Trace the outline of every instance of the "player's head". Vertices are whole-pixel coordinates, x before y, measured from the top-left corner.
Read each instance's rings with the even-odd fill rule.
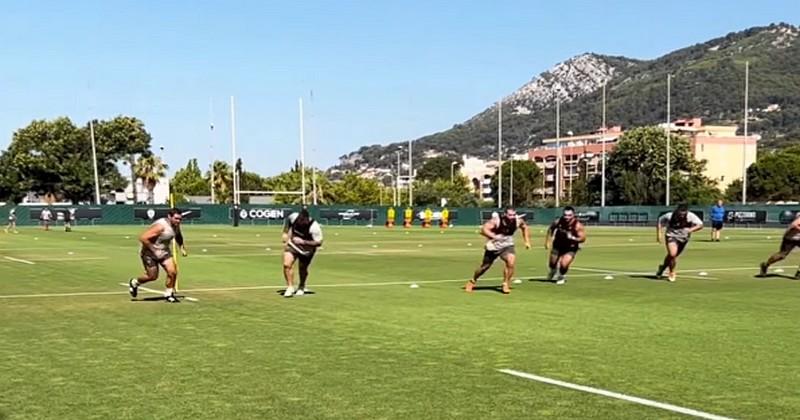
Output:
[[[684,204],[680,204],[673,213],[673,217],[677,220],[686,220],[688,216],[689,208],[688,210],[688,205]]]
[[[170,223],[174,226],[177,226],[181,224],[183,216],[181,212],[178,208],[172,208],[168,210],[167,214],[167,218]]]
[[[515,220],[517,217],[516,211],[515,209],[511,207],[507,207],[504,212],[504,217],[505,217],[510,220]]]
[[[566,221],[571,222],[576,219],[575,218],[575,211],[574,207],[570,206],[568,206],[563,209],[562,216]]]
[[[311,221],[310,214],[307,207],[303,206],[299,212],[297,217],[294,222],[294,225],[298,227],[303,227],[309,225]]]
[[[722,199],[718,199],[717,201],[717,205],[721,207],[723,205],[723,201]]]

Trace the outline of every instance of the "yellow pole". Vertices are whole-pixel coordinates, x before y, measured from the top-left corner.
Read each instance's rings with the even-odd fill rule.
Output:
[[[175,264],[176,270],[179,268],[178,263],[179,255],[176,242],[173,238],[172,245],[172,253]],[[169,197],[169,203],[171,208],[174,208],[175,204],[174,199],[174,194],[171,193]],[[174,288],[177,293],[178,290],[178,282],[177,278],[175,283]]]

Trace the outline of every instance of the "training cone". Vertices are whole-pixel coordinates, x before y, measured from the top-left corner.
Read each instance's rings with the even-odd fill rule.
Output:
[[[415,289],[419,288],[419,285],[415,284],[417,283],[412,283],[410,286],[410,288]]]
[[[472,246],[472,243],[467,243],[467,246],[470,247]]]
[[[700,271],[699,276],[706,276],[709,274],[706,272],[701,272]]]
[[[204,253],[207,252],[207,249],[202,249],[203,254]]]
[[[522,280],[520,279],[517,279],[513,280],[513,283],[516,284],[521,284],[522,282]]]
[[[606,280],[612,280],[615,278],[611,275],[607,275],[603,278]]]
[[[775,269],[774,272],[777,273],[783,273],[784,271],[783,269],[777,268],[779,269]]]

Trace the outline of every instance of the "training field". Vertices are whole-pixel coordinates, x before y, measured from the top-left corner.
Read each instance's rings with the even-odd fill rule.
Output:
[[[800,282],[780,276],[793,276],[800,256],[795,254],[779,265],[785,272],[766,279],[756,279],[757,264],[778,248],[780,230],[727,230],[728,242],[709,243],[707,229],[697,234],[679,264],[679,279],[673,284],[648,278],[664,255],[652,228],[588,228],[589,239],[564,287],[541,281],[546,272],[541,227],[534,225],[534,249],[526,252],[517,239],[518,279],[510,296],[498,293],[500,269],[497,264],[473,295],[461,289],[480,259],[482,242],[475,228],[398,230],[360,227],[325,227],[325,246],[314,262],[309,286],[317,293],[292,299],[281,298],[280,233],[277,227],[185,226],[184,233],[191,256],[180,260],[180,292],[198,301],[171,305],[154,299],[132,302],[121,283],[141,271],[136,238],[143,227],[78,227],[71,233],[24,228],[18,235],[0,233],[0,419],[182,418],[353,419],[678,418],[684,414],[500,372],[506,369],[640,398],[720,416],[742,418],[783,418],[800,416]],[[162,291],[163,280],[147,285]],[[140,298],[157,296],[140,290]]]

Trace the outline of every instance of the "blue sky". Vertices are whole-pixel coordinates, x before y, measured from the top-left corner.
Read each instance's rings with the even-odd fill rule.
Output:
[[[657,1],[637,0],[599,1],[401,1],[76,1],[6,2],[0,21],[0,147],[8,146],[14,131],[34,120],[65,115],[78,122],[124,114],[143,119],[173,171],[195,156],[205,168],[211,157],[231,160],[228,97],[236,96],[238,149],[247,169],[270,175],[286,170],[298,155],[298,97],[306,101],[307,161],[323,168],[335,163],[338,157],[363,145],[405,140],[443,130],[475,114],[556,63],[585,51],[647,59],[733,31],[776,22],[800,23],[800,9],[795,1]],[[210,104],[213,100],[214,138],[209,134]]]

